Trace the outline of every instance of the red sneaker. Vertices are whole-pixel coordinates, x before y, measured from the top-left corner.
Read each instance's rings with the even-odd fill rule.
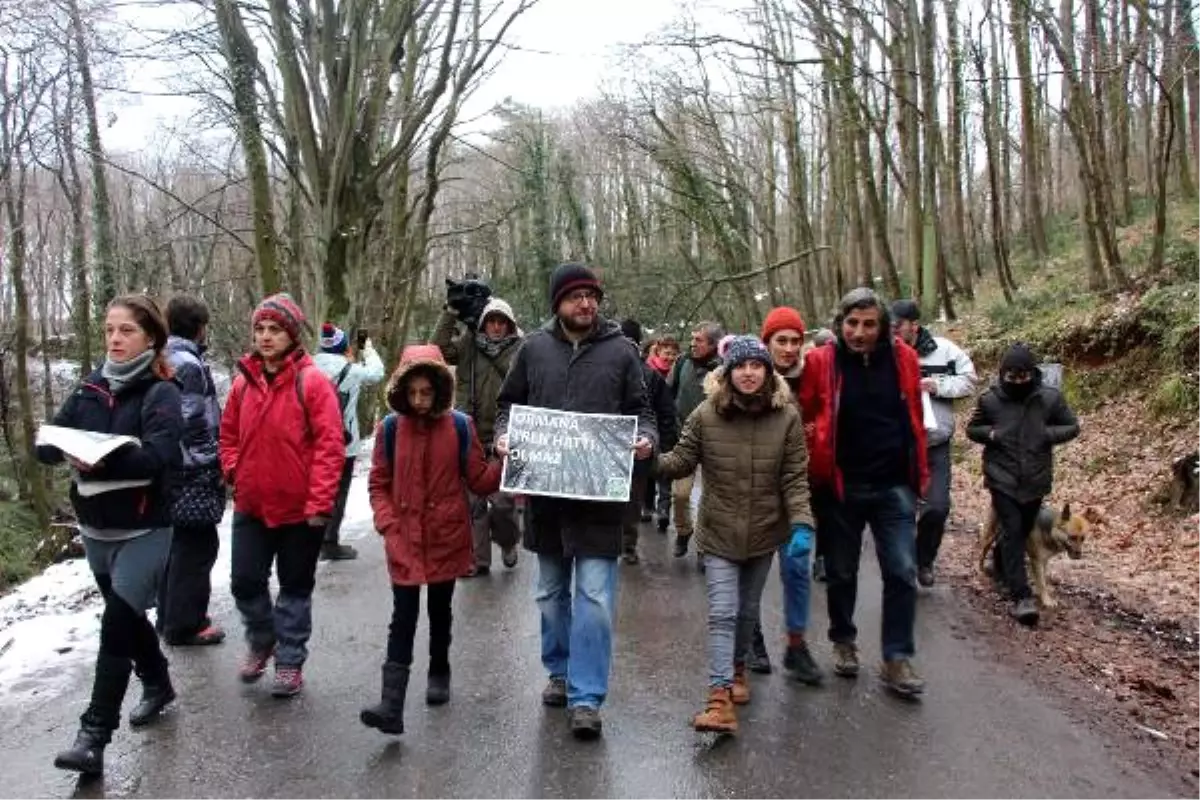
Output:
[[[282,666],[276,665],[274,681],[271,692],[273,696],[282,698],[291,697],[297,694],[301,691],[303,684],[302,672],[300,667]]]
[[[253,683],[260,679],[265,673],[268,663],[274,652],[274,646],[264,651],[248,650],[239,669],[239,676],[244,683]]]

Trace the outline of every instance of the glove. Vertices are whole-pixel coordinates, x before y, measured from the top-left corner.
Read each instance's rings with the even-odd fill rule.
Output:
[[[786,553],[789,557],[801,557],[806,556],[811,552],[816,533],[812,527],[804,523],[800,523],[793,526],[791,536],[787,544]]]

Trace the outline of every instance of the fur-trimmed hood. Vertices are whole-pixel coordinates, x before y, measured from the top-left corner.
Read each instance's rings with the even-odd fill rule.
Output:
[[[400,363],[389,380],[387,388],[387,401],[390,408],[398,414],[408,415],[412,413],[404,386],[406,378],[416,369],[425,369],[430,373],[435,389],[435,402],[430,416],[437,417],[447,414],[453,404],[454,394],[454,376],[445,361],[441,351],[436,345],[410,345],[403,349]]]
[[[704,378],[703,385],[706,397],[713,405],[718,414],[722,416],[727,416],[733,402],[734,390],[725,379],[725,368],[723,365],[708,373]],[[793,394],[785,379],[773,370],[769,375],[774,387],[771,395],[770,410],[780,410],[794,402]]]

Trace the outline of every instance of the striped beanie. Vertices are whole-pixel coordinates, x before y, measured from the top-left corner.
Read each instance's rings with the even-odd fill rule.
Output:
[[[278,293],[264,299],[255,310],[252,317],[252,325],[257,325],[260,321],[269,320],[276,323],[288,333],[294,343],[300,343],[300,329],[307,322],[303,311],[290,295],[286,293]]]
[[[742,335],[734,338],[729,344],[724,357],[725,371],[730,372],[738,366],[749,361],[757,361],[763,364],[769,372],[773,370],[772,360],[766,347],[757,337]]]
[[[338,354],[343,354],[347,351],[349,342],[345,331],[339,328],[333,322],[326,322],[322,325],[319,343],[322,351],[327,353]]]

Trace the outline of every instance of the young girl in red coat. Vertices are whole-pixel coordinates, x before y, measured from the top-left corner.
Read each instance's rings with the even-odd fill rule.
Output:
[[[450,697],[451,605],[456,579],[467,575],[473,567],[472,532],[467,492],[484,497],[499,490],[501,462],[489,463],[469,418],[452,410],[455,380],[436,345],[407,346],[388,387],[388,404],[393,411],[377,429],[368,487],[376,530],[383,536],[394,600],[383,673],[381,702],[360,712],[363,724],[389,734],[403,734],[403,714],[419,614],[421,586],[426,586],[430,637],[430,658],[426,698],[427,705],[444,705]]]

